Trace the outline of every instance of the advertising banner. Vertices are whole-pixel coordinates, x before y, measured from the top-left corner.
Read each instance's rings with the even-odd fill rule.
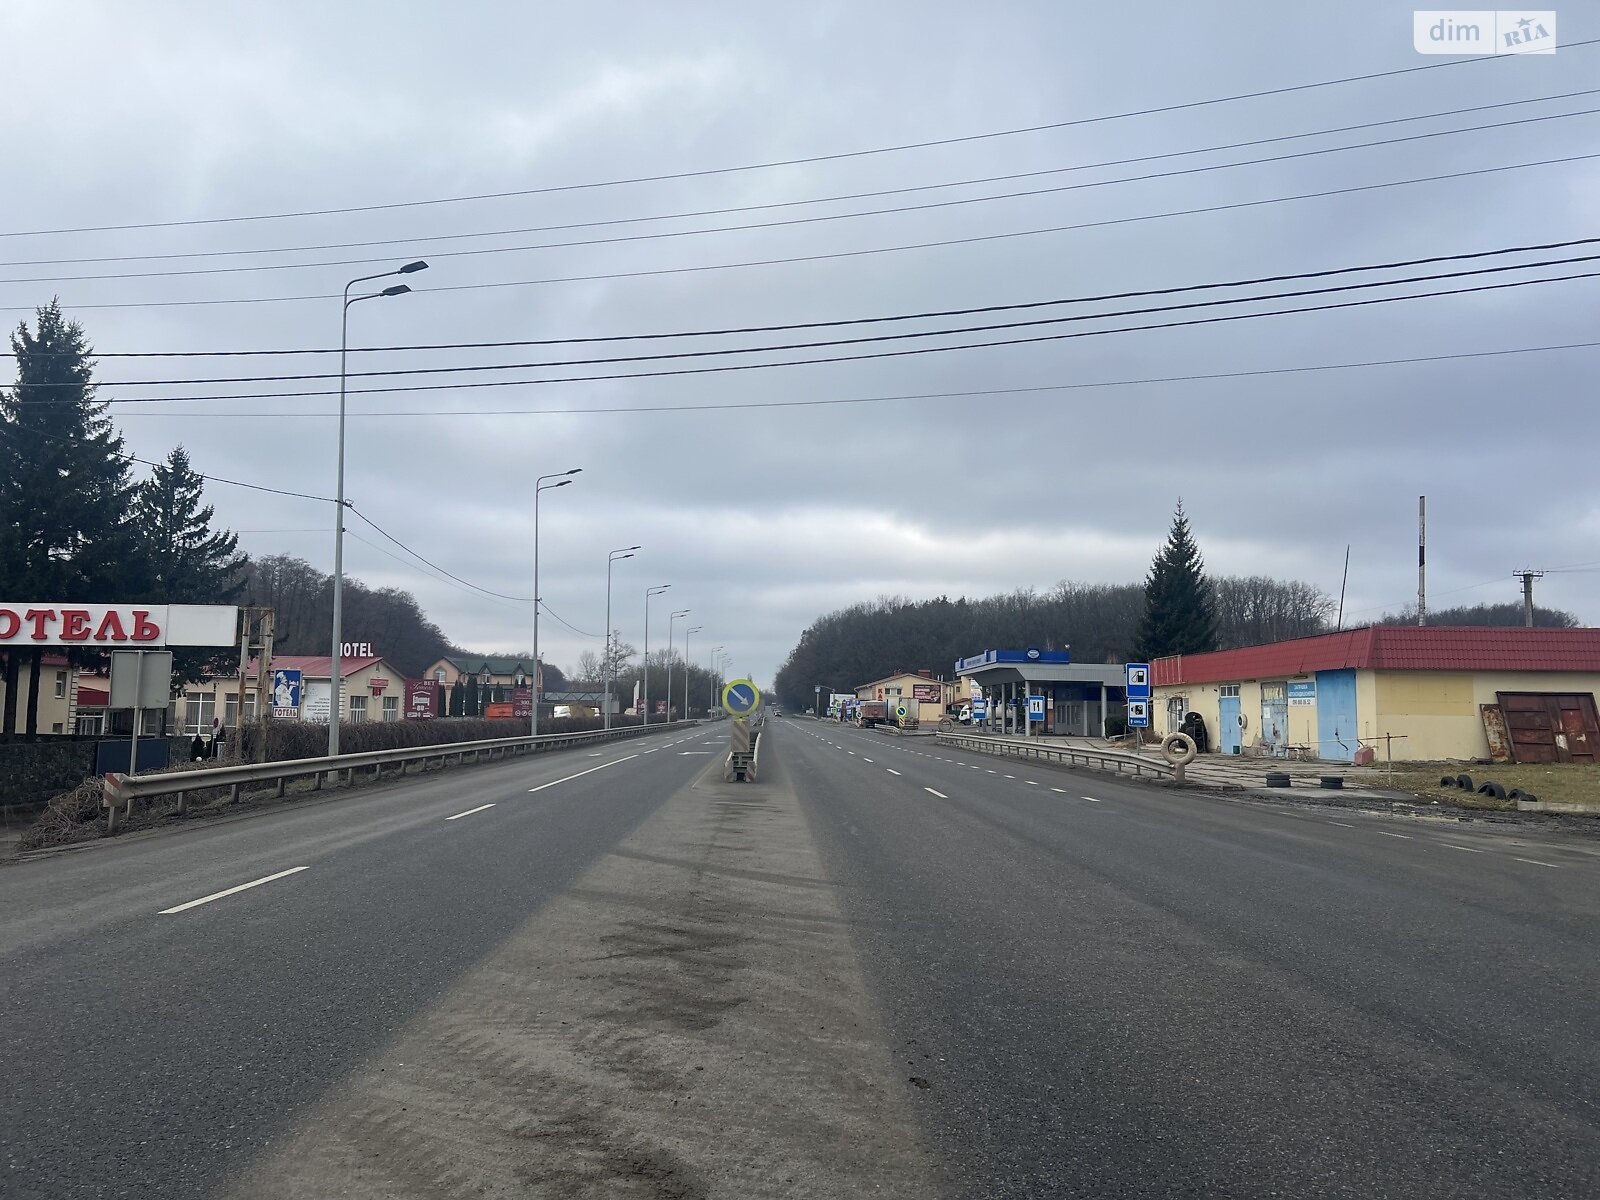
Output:
[[[511,719],[517,716],[514,704],[507,702],[489,703],[484,710],[485,718],[490,720]]]
[[[939,703],[942,695],[941,685],[937,683],[920,683],[912,685],[912,696],[917,702],[934,703]]]
[[[0,646],[65,646],[84,645],[108,648],[154,648],[170,646],[230,646],[238,641],[238,607],[232,606],[79,604],[45,602],[0,602]]]
[[[435,717],[436,687],[432,681],[422,679],[406,680],[405,687],[405,708],[404,715],[406,719],[431,719]]]
[[[531,718],[532,714],[532,689],[528,687],[517,687],[512,690],[512,715],[516,717]]]

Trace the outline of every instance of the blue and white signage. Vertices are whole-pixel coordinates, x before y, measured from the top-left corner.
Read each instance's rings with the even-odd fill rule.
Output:
[[[987,719],[988,715],[988,707],[986,699],[979,698],[971,700],[971,718],[975,721],[983,721]]]
[[[1027,699],[1028,718],[1030,722],[1042,722],[1045,717],[1045,706],[1046,698],[1041,695],[1029,695]]]
[[[1290,681],[1287,685],[1287,696],[1289,707],[1304,707],[1315,706],[1317,699],[1316,681]]]
[[[279,669],[273,672],[271,705],[273,717],[293,719],[299,716],[303,683],[302,672],[298,670]]]
[[[1149,704],[1148,700],[1130,700],[1127,705],[1127,723],[1130,728],[1148,728],[1150,723]]]
[[[1147,701],[1151,699],[1150,663],[1125,663],[1125,677],[1126,697],[1129,701],[1140,700]]]
[[[748,715],[761,705],[761,693],[752,682],[746,679],[737,679],[730,682],[724,687],[721,698],[724,709],[732,716],[741,716]]]

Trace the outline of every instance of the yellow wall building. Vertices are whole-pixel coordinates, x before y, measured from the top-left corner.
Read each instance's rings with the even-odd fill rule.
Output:
[[[883,700],[890,703],[890,713],[892,717],[894,705],[902,700],[916,703],[915,712],[919,723],[936,725],[944,715],[947,705],[967,701],[969,688],[964,680],[951,681],[935,679],[929,671],[899,673],[855,687],[857,700]]]
[[[1520,761],[1600,761],[1600,730],[1595,719],[1600,686],[1600,629],[1556,629],[1376,626],[1261,646],[1161,659],[1152,662],[1152,727],[1163,733],[1178,730],[1192,712],[1203,722],[1210,750],[1353,761],[1362,747],[1370,747],[1379,761],[1464,760],[1492,758],[1491,733]]]

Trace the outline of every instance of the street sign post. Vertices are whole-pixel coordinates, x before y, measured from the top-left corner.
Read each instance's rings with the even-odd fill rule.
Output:
[[[1150,663],[1125,663],[1125,677],[1126,699],[1130,701],[1148,701],[1152,698],[1150,676]]]
[[[988,717],[988,704],[985,698],[975,698],[970,701],[971,718],[974,723],[986,722]]]
[[[732,716],[744,716],[754,712],[761,704],[761,694],[758,688],[750,681],[746,679],[731,680],[724,688],[721,697],[722,707]]]
[[[1150,704],[1148,700],[1129,700],[1127,707],[1127,723],[1130,728],[1149,728],[1149,712]]]
[[[1027,700],[1027,714],[1029,722],[1043,722],[1045,718],[1045,706],[1046,698],[1042,695],[1028,695]]]

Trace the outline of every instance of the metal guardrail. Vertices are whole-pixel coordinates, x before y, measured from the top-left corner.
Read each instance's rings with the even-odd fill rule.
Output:
[[[176,795],[179,814],[186,811],[186,794],[219,787],[231,787],[231,801],[238,801],[242,787],[258,784],[276,784],[276,796],[284,796],[288,780],[315,776],[315,790],[322,790],[326,780],[343,773],[346,785],[352,782],[356,771],[370,768],[376,778],[388,766],[398,766],[403,775],[411,764],[438,760],[442,768],[454,756],[458,763],[486,761],[638,737],[669,728],[691,726],[699,722],[687,721],[671,725],[629,726],[570,734],[527,736],[398,748],[326,757],[243,764],[188,771],[131,776],[121,773],[107,773],[101,801],[108,814],[108,833],[116,832],[118,808],[125,808],[124,817],[131,817],[134,801]]]
[[[1171,779],[1182,779],[1180,771],[1162,759],[1113,751],[1102,751],[1062,746],[1048,746],[1021,740],[941,732],[937,736],[941,744],[998,755],[1088,767],[1097,770],[1115,770],[1118,774],[1131,773],[1137,776],[1149,775]]]

